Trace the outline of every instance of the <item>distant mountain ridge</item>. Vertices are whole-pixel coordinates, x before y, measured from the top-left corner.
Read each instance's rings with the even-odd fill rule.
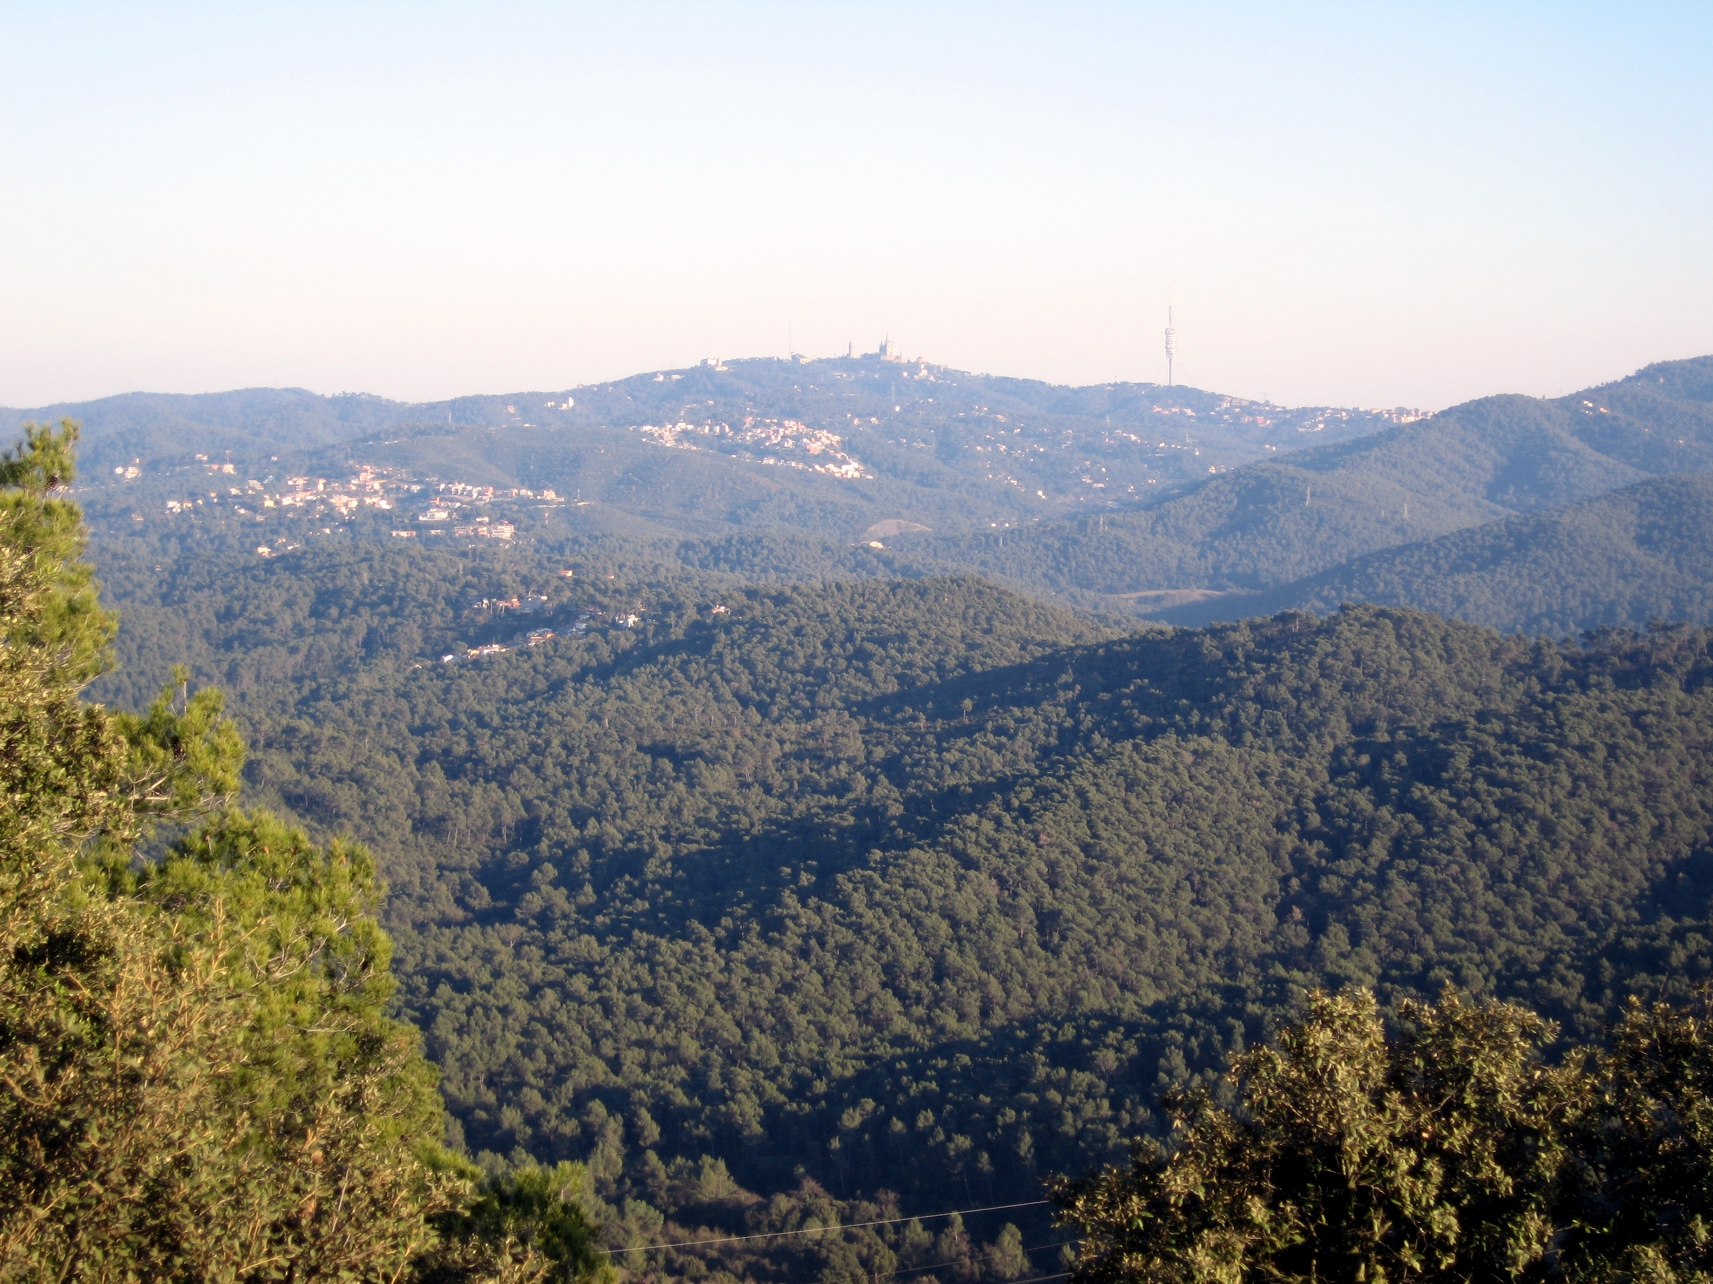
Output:
[[[1372,435],[1234,469],[1136,511],[1040,524],[1022,537],[1003,542],[984,536],[912,540],[905,546],[939,563],[969,567],[1029,588],[1080,593],[1084,600],[1187,589],[1257,592],[1313,575],[1356,557],[1554,506],[1576,503],[1653,476],[1713,469],[1713,357],[1647,367],[1626,380],[1548,402],[1514,395],[1485,398]]]
[[[72,416],[85,424],[81,458],[94,475],[133,465],[146,473],[191,466],[199,454],[257,469],[275,461],[293,470],[326,473],[354,462],[401,466],[509,486],[554,487],[678,529],[782,527],[852,539],[880,520],[947,530],[1012,527],[1065,512],[1117,507],[1263,456],[1371,432],[1405,413],[1326,408],[1282,408],[1187,388],[1118,383],[1071,388],[870,357],[814,361],[755,359],[649,374],[561,391],[472,396],[415,405],[364,395],[323,397],[297,389],[186,395],[139,394],[0,413],[16,422]],[[833,458],[858,461],[861,485],[827,474]]]
[[[148,464],[194,452],[219,456],[229,452],[245,459],[282,450],[304,451],[360,439],[400,421],[401,404],[362,394],[326,396],[298,388],[261,388],[197,394],[128,393],[81,403],[58,403],[27,410],[0,409],[0,419],[52,422],[68,416],[83,424],[79,459],[86,469],[101,470],[137,462]]]
[[[634,377],[565,393],[478,397],[415,407],[371,397],[260,390],[191,397],[138,395],[30,413],[81,413],[88,441],[79,494],[101,539],[195,535],[200,556],[251,556],[267,530],[291,544],[330,533],[374,539],[422,514],[350,523],[340,514],[293,533],[284,509],[250,514],[205,475],[230,455],[240,488],[264,497],[291,473],[337,479],[367,464],[431,486],[453,481],[555,492],[571,505],[527,516],[519,540],[575,560],[614,540],[665,575],[714,571],[741,579],[803,581],[875,576],[933,577],[972,572],[1059,604],[1174,623],[1241,617],[1287,603],[1325,608],[1347,598],[1411,603],[1497,625],[1563,632],[1622,619],[1704,618],[1693,573],[1668,591],[1669,576],[1645,571],[1648,555],[1548,522],[1564,538],[1551,558],[1493,574],[1541,594],[1535,606],[1495,608],[1491,584],[1476,585],[1472,548],[1515,561],[1494,542],[1525,537],[1516,526],[1417,557],[1401,550],[1579,503],[1656,478],[1713,470],[1713,357],[1669,362],[1561,399],[1490,396],[1429,416],[1277,408],[1188,389],[1116,384],[1073,389],[868,357],[805,363],[758,359]],[[1585,590],[1593,582],[1613,588],[1606,599]],[[113,476],[137,458],[139,477]],[[1354,568],[1392,549],[1399,558]],[[1573,547],[1591,560],[1574,570]]]
[[[1299,608],[1326,614],[1351,601],[1410,607],[1509,631],[1562,636],[1607,626],[1642,630],[1655,619],[1713,622],[1713,472],[1645,480],[1586,501],[1455,532],[1429,541],[1374,553],[1265,593],[1200,601],[1161,611],[1157,619],[1187,627]]]

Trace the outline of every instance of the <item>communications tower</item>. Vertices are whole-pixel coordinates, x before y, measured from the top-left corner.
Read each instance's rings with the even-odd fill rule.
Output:
[[[1164,340],[1165,354],[1168,365],[1168,388],[1173,385],[1173,364],[1177,349],[1176,332],[1172,320],[1172,310],[1169,304],[1168,313],[1168,324],[1164,333]]]

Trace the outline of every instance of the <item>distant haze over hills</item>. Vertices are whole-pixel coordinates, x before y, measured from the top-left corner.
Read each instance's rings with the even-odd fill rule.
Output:
[[[1427,541],[1369,554],[1304,579],[1262,593],[1205,599],[1164,609],[1157,617],[1170,623],[1193,625],[1295,609],[1327,613],[1350,601],[1409,606],[1506,630],[1556,635],[1609,626],[1642,629],[1655,620],[1713,620],[1713,472],[1648,479],[1589,500],[1461,530]]]
[[[832,534],[824,518],[795,524],[789,511],[751,511],[783,483],[815,494],[814,505],[852,509],[853,534],[889,517],[939,528],[1026,521],[1048,514],[1136,503],[1150,493],[1269,455],[1371,432],[1416,412],[1278,407],[1181,387],[1115,383],[1073,389],[872,356],[819,361],[737,360],[551,392],[522,392],[412,405],[364,395],[320,396],[306,391],[261,389],[198,395],[138,394],[3,413],[16,421],[72,416],[85,423],[84,458],[92,468],[188,464],[196,454],[257,464],[282,454],[323,466],[360,447],[368,461],[468,467],[480,458],[492,480],[550,482],[667,522],[804,525]],[[848,472],[883,485],[853,488],[823,482],[849,459],[859,464]],[[870,511],[879,502],[909,511]]]
[[[16,420],[69,414],[84,421],[89,513],[99,530],[169,527],[216,520],[217,494],[195,491],[204,472],[228,464],[262,495],[291,473],[335,483],[366,465],[419,488],[461,484],[557,495],[569,503],[528,518],[517,537],[544,547],[626,536],[657,565],[782,579],[975,572],[1070,605],[1176,621],[1237,617],[1288,602],[1326,608],[1339,593],[1442,606],[1476,621],[1559,630],[1679,611],[1704,619],[1696,592],[1655,595],[1650,574],[1624,601],[1547,589],[1539,610],[1479,608],[1468,552],[1452,559],[1463,589],[1439,588],[1439,553],[1336,574],[1346,563],[1595,498],[1654,478],[1713,469],[1713,358],[1661,363],[1625,379],[1558,400],[1496,395],[1420,418],[1411,410],[1288,409],[1188,388],[1126,383],[1070,388],[870,356],[826,360],[738,359],[566,390],[409,405],[366,396],[263,389],[191,396],[144,394],[8,413]],[[1642,564],[1607,541],[1547,560],[1584,583],[1606,583]],[[1485,537],[1457,546],[1496,557],[1500,545]],[[341,510],[325,530],[361,533]],[[1703,538],[1693,522],[1677,531],[1686,548]]]
[[[1032,586],[1110,596],[1178,589],[1239,594],[1271,589],[1380,549],[1395,548],[1493,521],[1582,501],[1646,478],[1713,468],[1713,358],[1651,367],[1626,380],[1555,401],[1509,396],[1486,398],[1355,440],[1321,446],[1223,474],[1122,515],[1043,522],[1029,537],[1003,546],[978,539],[920,541],[921,551]],[[1239,597],[1216,609],[1223,615],[1251,613]]]

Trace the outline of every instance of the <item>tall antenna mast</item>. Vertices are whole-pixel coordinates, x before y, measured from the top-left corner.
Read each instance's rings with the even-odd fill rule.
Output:
[[[1165,353],[1168,365],[1168,387],[1173,386],[1173,365],[1177,349],[1176,333],[1172,318],[1172,308],[1169,302],[1168,313],[1168,325],[1164,331],[1165,345]]]

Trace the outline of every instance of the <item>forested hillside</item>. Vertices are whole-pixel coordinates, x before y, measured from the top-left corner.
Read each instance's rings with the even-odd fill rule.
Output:
[[[1135,511],[1042,522],[1021,535],[911,536],[901,546],[943,564],[968,567],[1037,590],[1133,598],[1168,609],[1181,605],[1183,590],[1239,594],[1275,588],[1367,554],[1521,514],[1583,501],[1647,477],[1713,469],[1713,357],[1649,367],[1622,381],[1552,401],[1515,396],[1485,398],[1354,441],[1320,447],[1237,469]],[[1251,615],[1238,600],[1227,611]]]
[[[391,1017],[390,945],[373,916],[380,895],[370,854],[346,840],[319,847],[272,815],[235,806],[244,748],[216,692],[177,684],[137,717],[81,701],[78,691],[106,664],[115,621],[98,606],[77,508],[63,493],[74,472],[75,427],[30,428],[24,441],[0,454],[0,1278],[24,1284],[174,1280],[334,1279],[442,1284],[528,1284],[598,1276],[584,1170],[569,1164],[486,1175],[444,1145],[445,1115],[417,1031]]]
[[[1485,525],[1359,558],[1321,574],[1259,594],[1214,599],[1159,612],[1161,622],[1192,625],[1295,608],[1327,613],[1350,601],[1414,607],[1504,630],[1561,636],[1604,627],[1642,629],[1655,620],[1713,623],[1713,473],[1696,473],[1644,481],[1589,501]]]
[[[1554,401],[1494,396],[1409,422],[1320,410],[1289,412],[1198,392],[1118,385],[1067,390],[864,358],[816,363],[745,362],[585,389],[537,410],[489,398],[448,403],[456,423],[423,422],[428,409],[347,397],[234,415],[256,433],[251,448],[224,459],[197,421],[145,420],[154,400],[110,407],[110,442],[147,427],[167,453],[80,490],[105,560],[251,559],[263,548],[411,537],[453,544],[475,516],[505,519],[528,554],[607,573],[659,579],[713,571],[757,581],[975,573],[1083,609],[1145,616],[1194,606],[1198,619],[1254,614],[1244,596],[1272,592],[1365,556],[1589,499],[1648,478],[1713,468],[1713,420],[1706,389],[1710,359],[1660,364],[1614,384]],[[271,393],[187,399],[204,418]],[[1671,599],[1634,598],[1624,618],[1672,615]],[[446,530],[421,525],[457,495]],[[1456,602],[1462,590],[1450,584],[1422,602]],[[115,587],[130,602],[153,600],[129,581]],[[334,432],[348,433],[334,447],[302,444]]]
[[[1039,1197],[1043,1179],[1123,1155],[1131,1136],[1160,1129],[1159,1091],[1215,1074],[1315,986],[1371,985],[1386,1005],[1453,986],[1523,1001],[1590,1041],[1630,992],[1678,996],[1711,970],[1713,634],[1679,624],[1572,644],[1490,631],[1397,606],[1360,606],[1317,620],[1350,592],[1551,633],[1700,612],[1710,363],[1676,363],[1562,403],[1496,397],[1368,437],[1226,472],[1124,512],[956,535],[905,529],[910,512],[852,496],[860,479],[641,440],[623,446],[599,503],[546,491],[574,429],[586,479],[627,436],[622,426],[414,429],[388,441],[415,462],[350,467],[349,481],[225,471],[214,459],[88,492],[106,598],[121,607],[120,666],[91,692],[139,708],[178,659],[225,689],[251,749],[246,788],[321,839],[349,833],[375,849],[397,952],[400,1010],[422,1029],[461,1143],[494,1174],[531,1160],[586,1159],[609,1245]],[[1019,1214],[1026,1231],[917,1242],[909,1260],[1017,1279],[1050,1232]],[[1178,632],[1086,607],[1171,608],[1173,593],[1265,618]],[[831,1260],[739,1254],[725,1264],[742,1277],[788,1280]],[[992,480],[940,459],[948,514]],[[143,511],[150,485],[178,508]],[[685,495],[723,515],[690,521]],[[870,539],[858,520],[898,519]]]
[[[251,478],[304,472],[328,476],[361,464],[505,487],[549,488],[687,533],[779,527],[848,544],[880,521],[952,530],[1001,529],[1053,515],[1143,502],[1150,494],[1271,454],[1372,432],[1412,412],[1277,406],[1181,387],[1118,383],[1076,389],[870,356],[811,361],[747,360],[646,374],[562,391],[464,397],[414,405],[361,395],[322,397],[300,390],[258,389],[192,396],[133,394],[85,404],[0,412],[0,421],[80,419],[90,482],[150,520],[209,468],[229,463]]]
[[[1682,628],[1580,650],[1379,608],[1154,637],[1111,636],[978,582],[957,579],[653,599],[636,628],[608,627],[505,655],[384,674],[371,668],[294,687],[292,701],[244,700],[253,788],[297,816],[374,841],[388,878],[406,1010],[423,1027],[471,1151],[588,1158],[607,1197],[673,1202],[675,1163],[718,1157],[742,1184],[766,1192],[792,1187],[799,1167],[845,1196],[888,1187],[917,1208],[953,1188],[975,1201],[1030,1197],[1042,1172],[1078,1170],[1156,1124],[1151,1103],[1162,1084],[1217,1067],[1310,985],[1364,981],[1389,998],[1455,984],[1525,999],[1587,1036],[1630,989],[1684,986],[1707,971],[1710,636]]]

